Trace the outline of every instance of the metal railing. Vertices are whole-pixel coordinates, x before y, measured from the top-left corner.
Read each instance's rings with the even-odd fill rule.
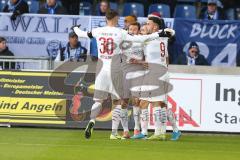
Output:
[[[20,70],[24,69],[31,70],[51,70],[52,68],[52,60],[48,57],[26,57],[8,56],[0,56],[0,70]]]

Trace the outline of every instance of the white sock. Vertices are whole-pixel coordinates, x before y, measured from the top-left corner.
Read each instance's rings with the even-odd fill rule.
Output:
[[[168,108],[164,107],[162,109],[161,107],[160,115],[160,119],[161,125],[160,126],[161,130],[161,134],[166,134],[166,130],[167,120],[167,109]]]
[[[160,120],[161,112],[161,107],[154,107],[154,118],[155,122],[154,125],[155,129],[155,133],[153,134],[158,135],[162,134],[161,133],[161,126],[160,128],[161,122],[161,118]]]
[[[148,135],[148,128],[149,116],[148,109],[142,109],[141,112],[141,116],[140,114],[141,120],[141,124],[142,132],[140,132],[144,135]]]
[[[112,111],[112,133],[113,135],[117,135],[117,133],[120,121],[121,109],[121,105],[116,105],[114,109]]]
[[[140,116],[141,112],[140,114],[141,111],[139,107],[133,106],[133,115],[134,121],[135,127],[134,125],[134,130],[140,130]]]
[[[121,109],[121,123],[123,127],[124,132],[128,132],[129,131],[128,126],[128,109]]]
[[[174,114],[171,109],[167,109],[167,117],[173,129],[173,132],[178,132],[179,130],[176,123],[176,119]]]
[[[102,104],[100,102],[96,102],[92,105],[91,112],[91,116],[90,114],[91,121],[94,121],[94,123],[97,117],[100,113],[102,108]]]

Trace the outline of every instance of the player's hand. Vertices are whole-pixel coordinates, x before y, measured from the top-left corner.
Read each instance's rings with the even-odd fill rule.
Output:
[[[81,25],[75,25],[71,27],[71,29],[72,31],[75,27],[80,28]]]
[[[165,30],[164,28],[164,33],[165,31],[166,35],[171,37],[175,36],[175,30],[174,30],[170,28],[166,28]]]
[[[175,35],[175,31],[173,29],[167,28],[163,30],[162,30],[158,33],[159,35],[159,37],[169,37],[169,38],[174,36]]]

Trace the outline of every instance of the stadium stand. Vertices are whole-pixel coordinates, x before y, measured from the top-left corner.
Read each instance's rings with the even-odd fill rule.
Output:
[[[234,11],[235,13],[235,18],[234,16],[235,20],[240,20],[240,8],[238,6],[237,9],[236,7]]]
[[[174,18],[185,18],[192,19],[196,19],[197,15],[196,17],[196,7],[192,5],[177,5],[175,9],[174,16]]]
[[[232,8],[230,8],[225,11],[226,19],[229,20],[234,20],[235,18],[235,10]]]
[[[139,17],[143,17],[145,16],[144,13],[144,8],[143,4],[139,3],[126,3],[124,4],[123,15],[121,16],[126,16],[134,14],[135,15]]]
[[[80,2],[80,3],[79,7],[80,5],[79,10],[79,15],[91,15],[92,13],[92,4],[88,2]]]
[[[153,4],[149,6],[149,10],[148,12],[149,14],[155,12],[161,13],[160,14],[161,16],[166,18],[170,18],[171,16],[170,9],[169,5],[163,4]]]
[[[27,1],[29,8],[29,13],[37,13],[39,9],[39,1],[35,0],[29,0]]]

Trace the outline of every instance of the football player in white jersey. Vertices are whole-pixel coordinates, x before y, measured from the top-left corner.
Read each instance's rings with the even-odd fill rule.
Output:
[[[131,87],[132,88],[134,83],[133,79],[136,79],[136,77],[139,77],[141,73],[138,72],[143,72],[144,68],[141,64],[135,64],[136,60],[141,61],[143,60],[143,43],[135,42],[124,41],[122,45],[123,51],[123,55],[122,57],[123,61],[122,65],[123,73],[123,98],[121,120],[124,131],[123,138],[128,139],[126,138],[130,138],[128,127],[128,111],[129,99],[131,99],[133,109],[134,127],[134,136],[139,134],[140,132],[140,111],[139,104],[140,100],[138,99],[140,92],[140,86],[138,91],[134,92],[131,91]],[[128,33],[132,35],[138,35],[140,32],[140,23],[136,22],[131,24],[130,24],[128,29]]]
[[[141,95],[141,88],[140,86],[140,91],[137,99],[135,99],[137,103],[135,103],[136,105],[136,107],[133,106],[133,112],[135,125],[134,130],[134,135],[130,138],[133,139],[144,139],[147,137],[148,133],[148,122],[149,116],[148,109],[148,105],[143,105],[144,101],[142,101],[139,99]],[[140,29],[140,35],[145,35],[149,34],[149,33],[147,29],[147,25],[145,24],[143,24]],[[142,60],[135,60],[135,63],[139,65],[140,64],[142,64],[143,69],[144,67],[143,66],[145,63],[144,58],[144,54]],[[144,76],[139,75],[142,77],[138,77],[138,80],[141,84]],[[132,87],[132,90],[139,90],[139,88],[138,87],[134,89]],[[144,68],[142,74],[144,75],[145,71],[146,72]],[[137,129],[140,128],[141,128],[141,132]],[[138,84],[134,84],[137,86],[139,85]],[[137,127],[139,126],[139,123],[141,127]],[[142,47],[144,47],[143,45]]]
[[[141,92],[142,100],[140,104],[142,108],[147,108],[149,101],[154,108],[154,117],[155,121],[154,126],[155,131],[153,135],[147,139],[152,140],[166,140],[166,127],[168,114],[167,105],[167,93],[171,90],[171,86],[168,82],[168,45],[169,35],[166,35],[166,37],[160,37],[150,41],[146,42],[144,50],[145,59],[149,72],[145,77],[143,81],[142,90],[141,88],[142,94]],[[158,14],[153,14],[148,16],[147,24],[148,32],[151,33],[158,32],[158,30],[165,28],[164,21]],[[175,141],[181,136],[181,131],[176,134]]]
[[[122,71],[121,67],[122,57],[121,59],[122,50],[121,45],[123,41],[142,42],[142,43],[152,38],[158,38],[162,31],[153,34],[141,36],[134,36],[130,35],[124,30],[116,27],[118,23],[118,13],[110,9],[106,14],[107,26],[94,29],[90,32],[86,32],[81,30],[78,26],[73,27],[74,32],[80,37],[85,38],[91,38],[95,37],[97,41],[98,51],[98,61],[96,74],[95,85],[94,98],[95,102],[92,107],[91,111],[90,120],[85,130],[85,138],[90,138],[91,137],[96,118],[99,114],[102,108],[103,99],[107,99],[109,92],[112,96],[113,104],[114,106],[112,112],[112,132],[109,139],[121,139],[117,132],[120,121],[121,108],[122,87],[123,83],[122,82]]]

